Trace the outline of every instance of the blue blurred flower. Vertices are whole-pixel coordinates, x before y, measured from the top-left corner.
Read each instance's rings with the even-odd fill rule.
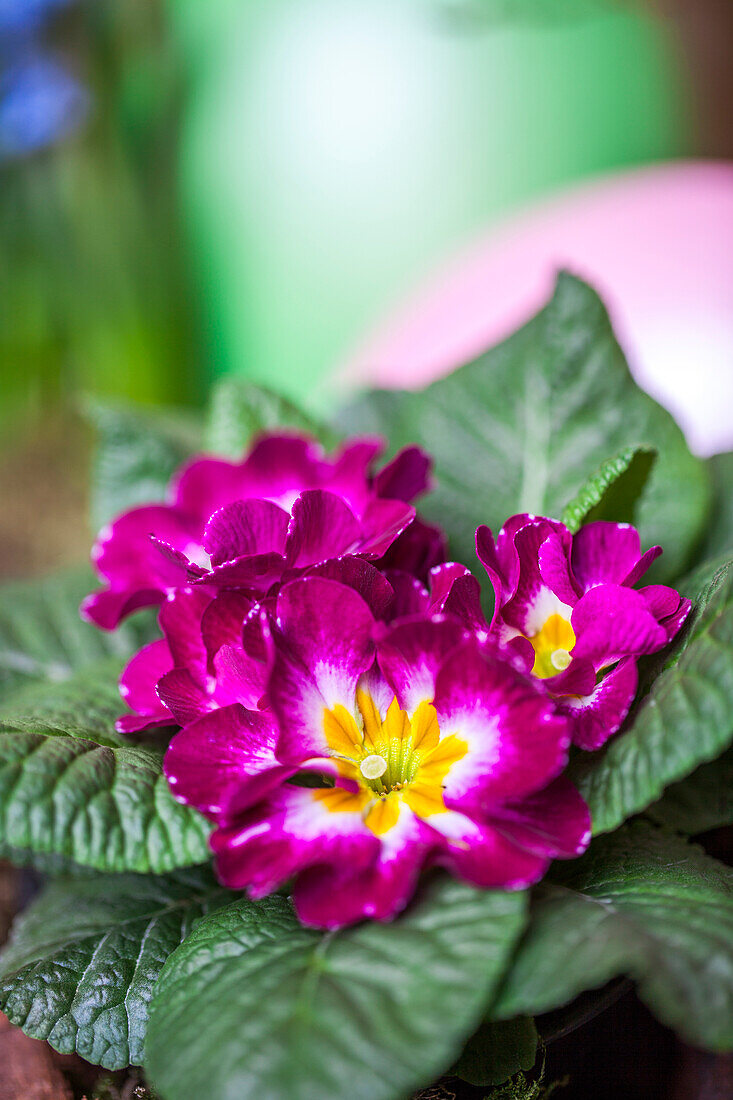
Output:
[[[78,126],[88,112],[89,94],[61,62],[43,47],[38,39],[46,21],[71,0],[0,0],[0,158],[31,153],[65,136]]]
[[[64,67],[52,57],[40,54],[32,54],[7,68],[0,76],[0,154],[6,156],[33,152],[65,136],[78,126],[86,114],[89,101],[88,93]]]
[[[29,33],[40,29],[46,19],[57,10],[68,5],[69,0],[0,0],[0,35]]]

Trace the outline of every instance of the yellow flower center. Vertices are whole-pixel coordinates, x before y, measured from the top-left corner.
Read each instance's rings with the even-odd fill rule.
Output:
[[[529,639],[535,652],[535,659],[532,671],[539,678],[548,678],[556,675],[568,667],[572,659],[571,655],[576,639],[571,623],[561,615],[556,613],[550,615],[539,632]]]
[[[359,811],[368,828],[377,835],[385,833],[397,823],[402,803],[407,805],[419,818],[446,811],[443,795],[443,785],[449,769],[467,753],[468,745],[455,735],[441,736],[435,707],[427,702],[420,703],[412,716],[400,709],[397,699],[393,699],[383,719],[370,694],[357,690],[357,713],[356,717],[340,704],[324,711],[324,732],[333,757],[337,760],[340,774],[358,785],[356,791],[338,787],[312,790],[312,795],[332,812]]]

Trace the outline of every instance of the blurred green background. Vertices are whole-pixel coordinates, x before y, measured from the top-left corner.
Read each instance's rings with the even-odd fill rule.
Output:
[[[286,392],[317,411],[329,405],[329,374],[382,316],[454,250],[525,201],[601,171],[686,154],[726,154],[729,128],[718,108],[730,68],[719,47],[732,24],[728,0],[647,3],[621,0],[0,0],[0,432],[0,478],[6,499],[22,492],[32,465],[17,441],[42,439],[48,453],[38,467],[46,476],[55,454],[70,468],[83,445],[83,424],[63,417],[82,395],[180,405],[198,403],[213,378],[233,371]]]

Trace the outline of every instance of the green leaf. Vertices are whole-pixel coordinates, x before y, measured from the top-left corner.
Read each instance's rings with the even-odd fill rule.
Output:
[[[563,523],[574,533],[578,530],[582,523],[600,519],[621,522],[633,523],[635,519],[635,510],[656,458],[656,451],[641,447],[627,447],[614,457],[605,461],[588,480],[577,495],[565,508],[561,517]]]
[[[30,1036],[48,1041],[60,1053],[77,1053],[87,1060],[113,1071],[142,1061],[149,1006],[156,980],[165,960],[186,937],[197,920],[232,897],[220,887],[209,873],[196,869],[165,877],[127,875],[58,879],[47,887],[14,924],[9,944],[0,957],[0,1009]]]
[[[145,1063],[153,1083],[168,1100],[281,1100],[285,1097],[327,1097],[331,1100],[387,1100],[402,1097],[449,1066],[495,988],[523,924],[525,898],[520,894],[482,892],[445,879],[433,882],[419,902],[392,924],[365,923],[350,929],[325,935],[300,927],[284,897],[269,898],[258,904],[242,900],[201,922],[191,937],[169,958],[153,1000]]]
[[[697,620],[704,611],[708,601],[714,593],[717,586],[719,574],[723,573],[733,559],[730,553],[702,561],[674,585],[682,594],[690,598],[695,606],[693,621]]]
[[[561,879],[541,886],[528,929],[502,987],[492,1014],[505,1017],[545,1011],[566,1003],[586,989],[600,986],[621,972],[636,979],[639,995],[657,1016],[690,1043],[718,1051],[733,1048],[733,870],[706,856],[700,849],[681,838],[638,821],[615,834],[594,843],[584,858],[563,866]]]
[[[27,868],[52,877],[62,875],[96,875],[97,873],[93,868],[83,867],[64,857],[51,853],[38,853],[10,846],[0,839],[0,860],[4,860],[19,868]]]
[[[452,1074],[473,1085],[499,1085],[518,1072],[531,1069],[535,1063],[537,1051],[538,1037],[534,1021],[531,1017],[517,1017],[510,1020],[488,1020],[483,1023],[466,1045],[460,1058],[451,1070]]]
[[[23,861],[37,865],[56,858],[107,871],[165,871],[207,860],[209,826],[196,811],[181,806],[171,794],[162,772],[162,748],[132,744],[115,730],[115,720],[122,708],[117,685],[118,659],[112,658],[82,668],[65,682],[32,685],[15,693],[0,708],[0,848],[18,850]]]
[[[113,406],[94,401],[87,404],[87,415],[97,431],[97,443],[93,464],[91,494],[91,520],[95,530],[129,508],[140,504],[165,500],[168,480],[184,460],[201,448],[201,430],[194,415],[184,410],[165,409],[149,410],[141,406]]]
[[[684,778],[702,764],[721,754],[733,740],[733,562],[719,571],[701,597],[701,608],[679,648],[668,660],[669,667],[659,675],[637,709],[626,732],[614,737],[600,754],[581,754],[571,763],[570,775],[589,804],[595,834],[611,831],[626,819],[658,800],[666,787]]]
[[[71,676],[73,671],[109,656],[118,658],[120,663],[149,639],[148,622],[139,617],[114,632],[103,632],[80,619],[79,602],[96,586],[92,571],[86,568],[31,582],[14,582],[0,587],[0,696],[4,697],[24,685],[33,685],[43,680],[62,681]]]
[[[113,657],[80,669],[65,681],[34,683],[21,688],[0,704],[0,731],[13,729],[33,732],[39,730],[88,739],[102,745],[129,745],[129,741],[115,730],[115,721],[125,708],[120,696],[118,682],[121,664],[118,658]]]
[[[650,807],[647,813],[653,820],[690,835],[725,826],[733,825],[733,749],[728,749],[721,757],[699,768],[683,781],[668,788],[661,800]]]
[[[162,872],[207,861],[209,855],[207,840],[210,827],[200,814],[174,800],[162,771],[162,751],[151,747],[102,745],[80,737],[61,736],[50,730],[39,729],[35,732],[0,730],[0,844],[38,854],[56,854],[81,865],[104,871]]]
[[[580,281],[566,274],[559,277],[554,296],[546,308],[504,343],[418,393],[374,391],[339,416],[339,426],[385,434],[394,448],[410,443],[419,443],[436,457],[437,489],[420,505],[427,518],[441,524],[450,535],[452,555],[468,563],[473,560],[475,527],[484,522],[496,531],[512,513],[526,511],[555,516],[581,491],[590,471],[625,448],[657,449],[659,456],[639,502],[637,517],[644,545],[661,544],[666,552],[652,575],[658,579],[679,576],[703,530],[708,510],[709,484],[706,466],[689,452],[682,433],[670,415],[634,384],[597,294]]]
[[[274,392],[241,379],[227,378],[218,384],[212,393],[205,435],[205,446],[209,452],[240,459],[255,435],[265,431],[282,428],[291,429],[308,433],[329,447],[337,439],[330,429],[319,424],[287,399]]]
[[[711,524],[700,557],[703,559],[726,555],[729,559],[733,553],[733,451],[713,456],[707,463],[711,476],[713,491],[713,498],[711,512]]]

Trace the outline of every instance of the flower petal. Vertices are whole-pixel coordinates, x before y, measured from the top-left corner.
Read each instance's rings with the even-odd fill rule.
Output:
[[[560,614],[565,618],[569,617],[569,610],[576,598],[567,570],[563,571],[558,563],[569,550],[569,534],[560,535],[545,520],[525,524],[515,535],[514,545],[519,565],[519,571],[513,595],[501,608],[501,615],[504,621],[525,635],[532,636],[540,631],[551,614]],[[557,544],[545,552],[546,563],[551,576],[558,586],[562,595],[555,591],[542,574],[540,566],[540,551],[546,541]]]
[[[242,593],[231,591],[223,591],[210,601],[201,618],[201,637],[207,653],[210,668],[216,652],[223,644],[236,645],[241,644],[243,624],[254,605],[251,599]]]
[[[224,588],[242,588],[251,592],[265,593],[272,584],[280,579],[286,563],[282,555],[274,551],[242,558],[216,566],[198,581],[194,582]]]
[[[585,851],[591,839],[591,821],[588,807],[576,788],[565,777],[559,777],[545,788],[518,802],[507,804],[494,814],[492,821],[513,843],[537,855],[553,858],[573,858]]]
[[[405,617],[418,616],[426,617],[430,604],[430,597],[428,591],[416,577],[402,571],[389,569],[384,574],[393,591],[393,599],[385,616],[386,621],[398,620]]]
[[[666,632],[651,613],[643,596],[637,591],[618,584],[602,584],[589,590],[573,609],[571,621],[577,640],[572,652],[574,657],[591,660],[597,669],[607,666],[626,656],[635,656],[656,651],[666,644],[667,638]]]
[[[598,520],[585,525],[573,536],[571,562],[576,579],[584,591],[602,583],[633,584],[662,550],[655,546],[642,557],[638,531],[629,524]]]
[[[678,611],[680,603],[680,595],[675,589],[662,585],[650,585],[637,590],[644,599],[652,615],[660,622]]]
[[[692,601],[688,598],[682,598],[677,611],[673,614],[663,619],[661,624],[664,628],[667,634],[668,642],[674,638],[692,610]]]
[[[248,478],[243,473],[243,464],[212,457],[198,457],[190,460],[177,472],[171,484],[171,491],[175,504],[180,510],[193,518],[198,528],[202,532],[210,516],[220,508],[233,501],[252,494]]]
[[[275,613],[275,599],[270,597],[253,607],[245,618],[241,633],[241,640],[242,648],[249,658],[271,667],[274,656],[274,647],[271,628],[271,620]]]
[[[445,805],[466,812],[488,812],[494,804],[527,795],[544,786],[557,775],[566,761],[570,738],[567,720],[557,714],[553,703],[534,680],[517,671],[507,656],[471,641],[453,651],[439,672],[436,683],[435,704],[442,737],[454,735],[468,745],[468,751],[449,771],[444,782]]]
[[[453,619],[434,621],[422,618],[403,621],[387,630],[379,637],[377,648],[378,663],[386,679],[396,695],[400,708],[412,714],[423,701],[432,702],[438,673],[452,652],[465,641],[466,633],[462,625]]]
[[[177,726],[176,721],[166,708],[161,708],[161,717],[154,718],[135,715],[123,715],[116,720],[115,727],[118,732],[128,737],[166,727]]]
[[[570,545],[570,536],[563,524],[553,520],[528,514],[518,514],[509,518],[502,527],[496,540],[487,526],[480,526],[476,532],[476,544],[477,554],[488,574],[495,589],[497,609],[509,602],[516,593],[520,578],[520,558],[516,537],[526,528],[530,528],[532,533],[524,537],[519,546],[524,546],[524,554],[528,556],[528,562],[535,586],[539,571],[538,566],[537,550],[545,539],[553,534],[560,538],[563,548]],[[533,553],[531,543],[536,545]]]
[[[349,866],[355,872],[373,863],[381,849],[379,839],[365,827],[360,810],[332,812],[315,790],[294,786],[283,786],[273,792],[242,819],[228,827],[217,829],[211,839],[219,877],[224,884],[234,889],[247,889],[251,896],[260,897],[270,893],[293,875],[311,865]]]
[[[431,570],[430,577],[431,611],[454,615],[469,629],[481,636],[488,635],[489,626],[481,605],[481,592],[479,582],[467,568],[457,563],[446,563]]]
[[[281,783],[293,772],[281,766],[275,756],[276,729],[270,716],[234,704],[211,712],[188,725],[172,739],[164,760],[164,771],[177,799],[221,820],[230,819],[258,801]]]
[[[430,489],[430,475],[432,461],[428,454],[416,446],[408,446],[399,451],[391,461],[376,475],[374,484],[379,497],[410,502]]]
[[[568,543],[553,533],[542,542],[539,548],[538,557],[540,574],[545,583],[561,601],[570,606],[574,605],[581,594],[580,588],[572,574],[570,566],[570,548]]]
[[[430,822],[445,837],[445,844],[433,861],[459,877],[481,888],[513,890],[523,889],[542,878],[551,858],[528,851],[515,843],[492,823],[481,824],[461,813],[450,813],[436,816]]]
[[[341,583],[355,590],[367,604],[375,618],[383,618],[393,601],[394,593],[390,582],[373,564],[354,556],[346,556],[341,558],[331,559],[311,567],[307,571],[307,576],[318,576]]]
[[[211,698],[186,668],[175,668],[165,674],[158,682],[157,689],[160,700],[172,715],[178,725],[184,726],[194,721],[211,709]]]
[[[117,721],[117,729],[121,732],[129,732],[133,730],[138,731],[147,727],[145,723],[139,724],[142,718],[166,721],[168,725],[174,723],[171,715],[156,693],[156,685],[159,679],[172,668],[173,662],[167,642],[163,639],[157,639],[143,647],[130,661],[122,672],[119,683],[121,696],[130,708],[137,713],[135,718],[127,714]]]
[[[415,511],[413,507],[400,501],[375,499],[370,501],[362,516],[362,529],[358,545],[358,552],[375,557],[383,556],[395,540],[415,518]]]
[[[397,537],[379,561],[379,567],[385,571],[395,570],[410,574],[425,582],[430,569],[445,561],[447,549],[445,535],[439,527],[428,524],[417,515]]]
[[[664,628],[669,642],[673,639],[691,611],[692,603],[688,598],[681,598],[679,593],[675,590],[661,585],[650,585],[638,590],[645,600],[651,612]]]
[[[573,657],[571,663],[565,670],[550,678],[545,679],[544,684],[547,690],[555,697],[561,697],[567,695],[583,695],[590,694],[596,686],[596,671],[593,662],[581,657]]]
[[[293,901],[299,918],[304,924],[324,928],[337,928],[365,918],[382,921],[393,919],[407,904],[415,889],[420,870],[429,852],[435,845],[435,835],[403,807],[398,824],[390,831],[388,844],[383,842],[379,857],[373,865],[356,872],[349,866],[331,864],[312,866],[298,876],[293,893]]]
[[[306,437],[284,433],[265,435],[257,441],[242,466],[252,490],[245,495],[267,498],[289,510],[296,495],[305,490],[316,488],[322,484],[325,474],[329,467],[325,460],[322,447],[315,441]]]
[[[215,698],[218,705],[222,706],[237,702],[251,710],[256,710],[267,689],[269,669],[267,665],[248,656],[242,649],[225,644],[218,651],[214,658],[214,665],[216,681]]]
[[[234,501],[215,512],[208,521],[204,534],[203,543],[214,566],[246,556],[274,552],[283,555],[290,514],[268,500],[248,499]]]
[[[567,716],[571,724],[573,742],[584,750],[591,751],[598,749],[620,728],[632,704],[637,689],[637,674],[636,663],[631,657],[620,661],[616,667],[606,674],[589,695],[559,698],[558,709]]]
[[[357,680],[372,665],[374,648],[371,636],[375,621],[367,605],[352,588],[318,577],[308,577],[288,583],[281,591],[277,603],[277,651],[270,684],[269,698],[280,724],[281,734],[279,753],[284,761],[302,760],[310,756],[329,755],[324,730],[324,709],[340,704],[353,711]]]
[[[82,605],[83,615],[103,628],[112,629],[123,616],[140,607],[157,603],[168,587],[181,582],[181,568],[167,560],[151,542],[151,535],[158,537],[180,552],[184,552],[196,541],[197,533],[188,517],[174,508],[163,505],[149,505],[130,510],[102,529],[92,550],[93,563],[99,575],[110,583],[110,592],[92,594]]]
[[[93,593],[84,598],[80,606],[80,614],[83,619],[92,623],[101,629],[114,630],[126,616],[141,608],[156,605],[162,601],[164,593],[160,588],[141,588],[134,591],[109,589]]]
[[[654,546],[644,553],[623,580],[622,584],[632,587],[644,575],[651,565],[663,552],[661,546]]]
[[[337,454],[323,481],[321,486],[342,497],[356,517],[362,514],[373,494],[370,483],[369,468],[374,460],[384,450],[384,441],[378,438],[354,440],[344,445]]]
[[[486,525],[480,525],[476,531],[476,553],[488,576],[494,590],[494,608],[490,628],[494,629],[500,616],[502,604],[511,597],[512,586],[516,581],[516,577],[511,580],[504,576],[498,557],[492,532]]]
[[[159,623],[167,640],[172,657],[173,667],[187,667],[197,680],[203,683],[206,675],[206,652],[201,633],[202,618],[211,600],[211,596],[200,588],[186,587],[171,593],[161,607],[159,615]]]
[[[177,548],[170,542],[151,533],[149,537],[152,545],[164,561],[168,563],[170,575],[170,585],[176,585],[185,584],[187,579],[196,579],[202,576],[206,571],[205,567],[196,563],[182,550]],[[203,559],[206,555],[202,547],[196,544],[191,544],[185,549]]]
[[[350,552],[359,540],[361,529],[354,515],[343,500],[331,493],[320,490],[304,491],[293,505],[285,552],[288,564],[295,567],[304,567]]]

